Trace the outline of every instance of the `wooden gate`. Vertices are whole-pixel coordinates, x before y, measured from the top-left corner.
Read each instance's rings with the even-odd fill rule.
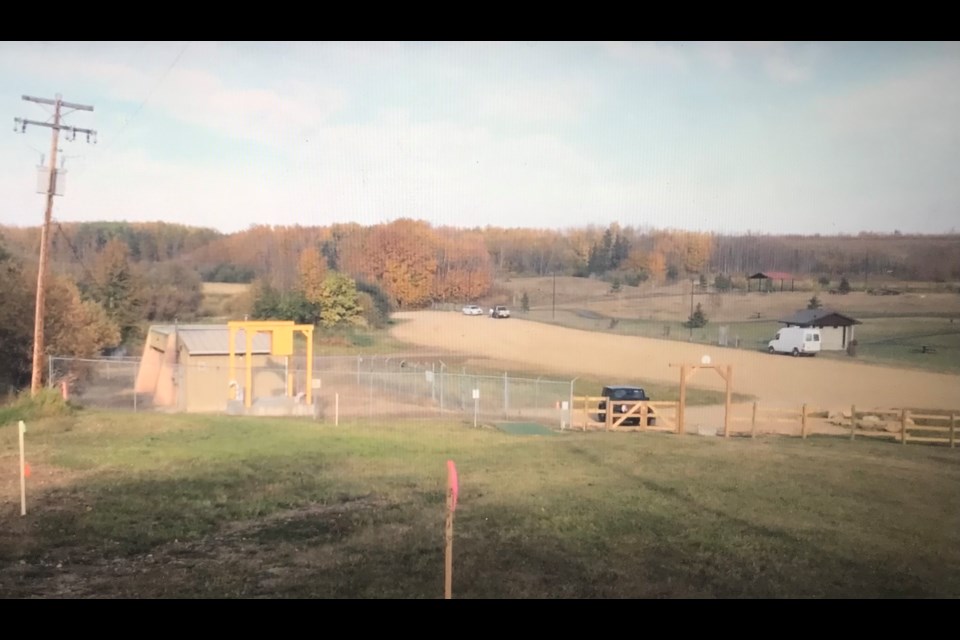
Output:
[[[575,413],[572,419],[572,427],[580,426],[582,430],[598,430],[602,428],[606,431],[653,431],[678,433],[678,419],[679,403],[670,401],[621,401],[614,403],[625,407],[624,413],[615,413],[612,409],[614,404],[609,397],[574,397],[574,407]],[[638,425],[626,425],[628,421],[639,421]],[[606,403],[606,408],[600,409],[600,403]],[[656,424],[648,424],[652,419]]]

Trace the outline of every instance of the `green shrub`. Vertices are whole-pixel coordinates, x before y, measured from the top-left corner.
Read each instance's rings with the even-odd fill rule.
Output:
[[[10,405],[0,408],[0,425],[13,424],[21,420],[25,421],[58,416],[68,415],[74,412],[76,407],[69,402],[64,400],[58,390],[49,388],[42,388],[35,397],[31,397],[29,390],[22,391]]]

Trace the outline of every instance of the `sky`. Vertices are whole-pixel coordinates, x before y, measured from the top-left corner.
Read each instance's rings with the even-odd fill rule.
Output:
[[[14,132],[14,117],[52,122],[53,107],[22,100],[27,95],[94,106],[94,112],[65,110],[65,125],[97,130],[96,144],[60,138],[58,163],[66,170],[65,195],[55,198],[53,216],[57,221],[165,221],[235,232],[257,225],[377,224],[406,216],[439,225],[565,228],[610,224],[727,233],[854,234],[860,232],[942,233],[960,228],[960,43],[944,42],[2,42],[0,46],[0,110],[10,118],[0,146],[0,225],[34,226],[42,223],[46,196],[37,193],[37,167],[50,152],[51,129],[34,125]]]

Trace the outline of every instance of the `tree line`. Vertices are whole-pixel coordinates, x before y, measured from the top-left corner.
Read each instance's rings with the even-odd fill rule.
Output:
[[[491,292],[495,277],[551,274],[608,278],[614,287],[695,277],[705,284],[709,273],[719,291],[733,286],[733,277],[763,270],[785,271],[826,280],[879,276],[932,281],[960,280],[960,235],[861,234],[854,236],[721,235],[670,229],[610,225],[560,229],[436,226],[409,218],[376,225],[283,226],[257,225],[230,235],[207,228],[165,223],[96,222],[55,224],[51,240],[51,278],[48,314],[50,353],[87,356],[136,338],[144,322],[187,321],[199,315],[203,281],[253,283],[246,300],[228,311],[232,316],[283,317],[327,327],[355,324],[382,325],[393,308],[419,308],[434,302],[477,302]],[[15,355],[0,365],[0,381],[19,379],[27,369],[32,333],[39,227],[0,227],[0,347]]]

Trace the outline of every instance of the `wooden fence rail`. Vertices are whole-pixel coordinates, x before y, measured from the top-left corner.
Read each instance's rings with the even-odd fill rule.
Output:
[[[858,437],[885,438],[904,444],[909,442],[943,444],[952,448],[956,447],[959,410],[891,408],[860,409],[851,404],[849,416],[845,412],[838,416],[831,417],[832,423],[840,429],[848,428],[851,441]],[[606,431],[653,431],[681,433],[679,416],[681,411],[680,402],[644,401],[615,403],[629,405],[624,413],[615,413],[612,409],[613,402],[607,397],[584,396],[574,398],[571,428],[579,425],[582,431],[602,429]],[[805,440],[810,434],[811,420],[828,418],[830,412],[812,409],[804,403],[798,409],[761,406],[759,402],[752,402],[749,416],[730,414],[728,419],[731,424],[749,424],[749,436],[755,439],[758,424],[771,423],[795,423],[799,430],[793,434]],[[628,420],[640,421],[637,426],[626,426]],[[647,424],[650,417],[656,417],[656,425]],[[600,402],[607,402],[607,408],[600,410]],[[605,413],[603,421],[597,416]],[[740,435],[747,435],[744,431],[738,431]]]
[[[610,398],[586,396],[573,398],[573,407],[575,411],[583,411],[578,421],[576,416],[571,416],[571,427],[575,427],[579,423],[583,431],[600,428],[598,424],[602,424],[605,431],[655,431],[677,433],[678,429],[679,403],[674,401],[621,401],[613,402]],[[624,413],[615,413],[612,409],[614,404],[628,406]],[[640,422],[636,427],[626,425],[627,420]],[[603,420],[595,419],[600,413],[604,414]],[[650,418],[656,419],[654,425],[648,424]],[[606,403],[606,408],[600,409],[600,402]]]

